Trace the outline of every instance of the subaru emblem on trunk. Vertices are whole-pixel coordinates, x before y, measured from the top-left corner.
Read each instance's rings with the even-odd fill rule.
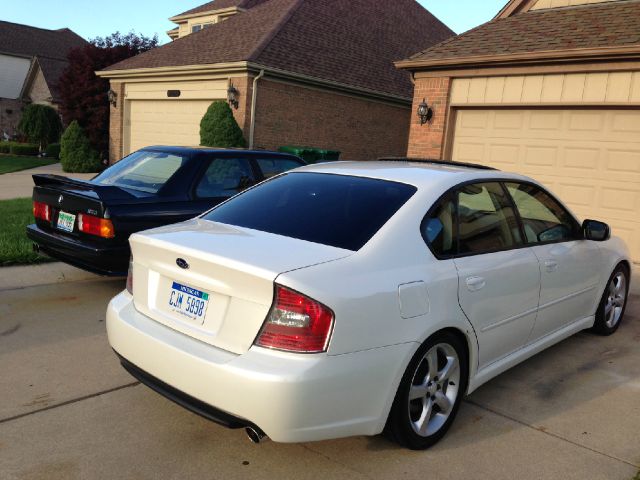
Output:
[[[183,258],[178,258],[176,261],[176,263],[180,268],[185,269],[189,269],[189,265],[186,260],[182,259]]]
[[[64,199],[63,195],[60,195],[58,199],[58,202],[61,206],[62,204]]]

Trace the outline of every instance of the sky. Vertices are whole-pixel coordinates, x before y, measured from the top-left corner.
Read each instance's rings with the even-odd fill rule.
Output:
[[[83,0],[27,0],[13,1],[5,0],[0,12],[0,20],[30,25],[42,28],[55,29],[68,27],[86,39],[107,36],[116,31],[127,33],[132,30],[147,36],[152,36],[157,33],[162,44],[169,40],[165,33],[174,26],[167,18],[205,3],[208,0],[111,0],[107,2],[95,2]],[[461,33],[489,20],[506,4],[508,0],[418,0],[422,5],[456,32]]]

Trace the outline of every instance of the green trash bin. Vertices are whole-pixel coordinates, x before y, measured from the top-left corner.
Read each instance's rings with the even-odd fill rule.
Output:
[[[327,161],[335,161],[339,160],[341,152],[332,150],[327,150],[318,148],[301,146],[283,146],[278,149],[279,152],[292,154],[301,158],[310,164]]]

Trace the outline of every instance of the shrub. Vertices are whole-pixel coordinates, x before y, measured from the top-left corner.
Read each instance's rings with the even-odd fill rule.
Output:
[[[62,166],[64,172],[73,173],[87,173],[99,171],[101,166],[97,153],[93,150],[87,137],[77,121],[73,121],[62,135],[61,144],[60,158]]]
[[[39,154],[39,146],[32,144],[12,144],[9,149],[9,153],[13,155],[24,156],[34,156]]]
[[[60,143],[52,143],[47,146],[45,152],[47,157],[55,158],[57,159],[60,157],[61,145]]]
[[[8,154],[10,151],[11,143],[7,142],[0,142],[0,153]]]
[[[55,109],[47,105],[31,104],[25,108],[22,117],[17,129],[28,138],[30,142],[40,145],[42,147],[46,147],[49,143],[53,143],[59,141],[62,130],[62,124],[59,116]]]
[[[216,101],[211,104],[201,121],[200,128],[201,146],[225,148],[246,147],[246,142],[243,133],[235,119],[231,109],[225,101]]]

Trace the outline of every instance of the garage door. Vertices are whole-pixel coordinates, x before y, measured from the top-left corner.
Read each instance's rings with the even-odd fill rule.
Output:
[[[147,146],[156,145],[195,146],[200,144],[199,128],[201,119],[213,100],[131,100],[129,108],[129,120],[125,126],[125,148],[125,154]]]
[[[640,262],[640,112],[631,110],[533,110],[503,109],[499,110],[469,109],[457,112],[452,156],[454,160],[486,164],[502,170],[515,172],[530,176],[540,181],[564,200],[581,219],[592,218],[603,220],[611,225],[615,235],[622,237],[630,247],[635,262]]]

